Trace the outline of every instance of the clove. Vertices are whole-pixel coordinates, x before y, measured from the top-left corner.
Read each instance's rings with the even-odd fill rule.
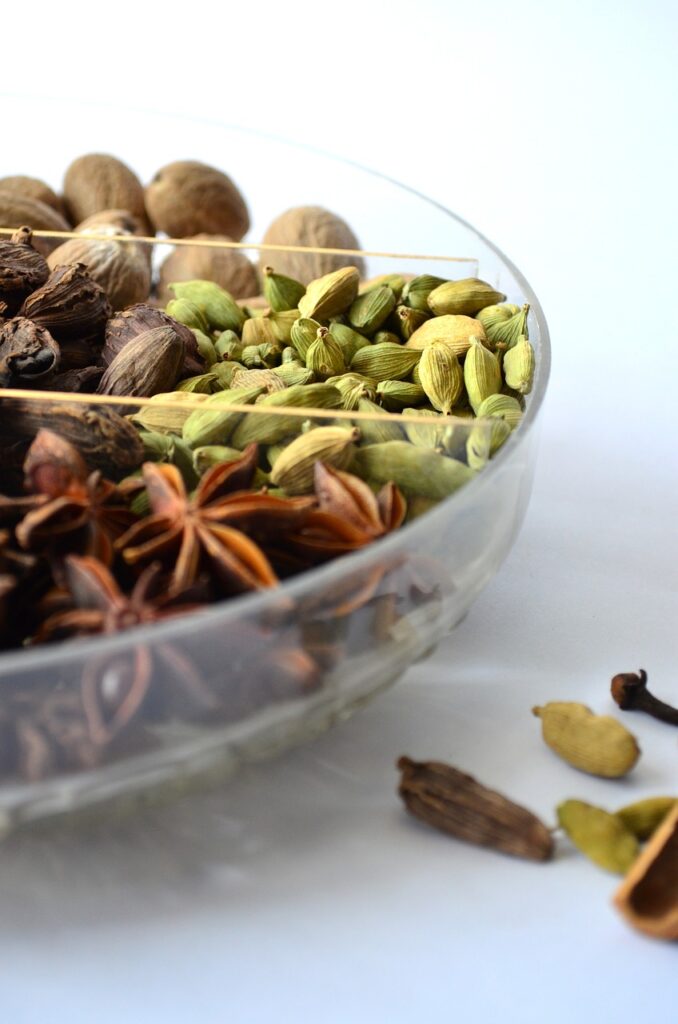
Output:
[[[637,710],[642,711],[659,720],[674,725],[678,725],[678,709],[656,698],[647,688],[647,672],[641,668],[638,673],[622,673],[614,676],[611,682],[611,691],[613,699],[622,710]]]

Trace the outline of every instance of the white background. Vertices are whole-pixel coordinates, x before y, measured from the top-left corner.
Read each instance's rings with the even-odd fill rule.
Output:
[[[645,753],[631,781],[614,785],[571,772],[542,747],[530,706],[549,699],[578,699],[609,713],[608,679],[614,672],[646,666],[654,690],[678,704],[677,388],[676,7],[672,2],[526,3],[361,2],[211,5],[196,0],[183,5],[32,5],[3,11],[2,88],[23,95],[83,96],[249,125],[351,157],[421,189],[468,219],[510,255],[542,298],[555,351],[534,494],[523,532],[509,558],[460,628],[392,690],[335,732],[271,764],[247,771],[228,787],[124,823],[86,832],[16,837],[0,848],[0,1019],[9,1022],[109,1022],[334,1021],[589,1022],[673,1019],[678,988],[678,949],[635,936],[608,905],[617,882],[560,844],[557,862],[539,867],[464,846],[413,824],[397,804],[393,763],[400,753],[450,760],[551,819],[556,802],[573,795],[614,807],[635,797],[678,790],[678,735],[636,714],[627,718]],[[18,170],[22,140],[2,138]]]

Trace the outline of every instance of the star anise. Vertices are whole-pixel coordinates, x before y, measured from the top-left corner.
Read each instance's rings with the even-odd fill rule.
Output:
[[[279,580],[263,549],[251,536],[272,538],[302,527],[316,503],[314,498],[283,498],[249,490],[257,464],[257,445],[251,444],[239,459],[217,465],[204,474],[193,496],[188,495],[180,473],[175,466],[149,463],[143,466],[143,475],[153,513],[131,528],[117,541],[116,546],[130,565],[141,565],[158,558],[171,567],[171,583],[173,591],[190,585],[204,568],[221,592],[233,594],[275,585]]]
[[[160,566],[155,563],[144,570],[129,596],[123,594],[109,571],[96,558],[69,556],[65,559],[66,582],[75,607],[52,615],[43,623],[35,638],[36,643],[52,640],[112,633],[196,610],[203,606],[196,598],[199,588],[174,594],[168,593]],[[184,687],[191,689],[194,702],[210,708],[214,701],[186,659],[170,647],[157,644],[152,651],[142,644],[118,656],[93,657],[87,661],[82,679],[82,702],[92,742],[106,745],[135,718],[145,700],[151,683],[154,657],[181,678]]]
[[[10,630],[10,606],[14,609],[13,621],[24,625],[23,607],[24,603],[23,599],[36,581],[38,561],[34,556],[19,551],[14,548],[10,531],[0,529],[0,647],[7,643],[14,644],[23,640],[23,630],[19,629]]]
[[[103,478],[99,471],[89,473],[86,464],[76,448],[63,438],[49,430],[42,429],[37,434],[28,452],[24,466],[26,488],[34,494],[34,504],[16,528],[17,539],[24,549],[44,553],[58,560],[69,553],[95,556],[105,565],[111,565],[113,557],[113,542],[137,519],[128,507],[125,496],[118,486]]]

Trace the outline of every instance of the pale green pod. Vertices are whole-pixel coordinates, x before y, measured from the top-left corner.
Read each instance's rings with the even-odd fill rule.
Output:
[[[404,341],[408,341],[412,334],[427,321],[431,319],[432,315],[430,311],[418,309],[404,305],[399,305],[396,310],[396,315],[399,325],[399,331]]]
[[[392,415],[385,413],[383,409],[368,397],[361,397],[358,402],[356,411],[360,413],[371,414],[370,418],[364,417],[354,420],[356,427],[360,430],[361,446],[376,445],[391,441],[402,441],[404,436],[403,428]]]
[[[198,484],[198,476],[194,467],[190,448],[177,434],[166,434],[141,431],[140,435],[144,448],[144,460],[165,463],[174,465],[180,472],[187,489],[191,490]]]
[[[348,313],[350,324],[358,331],[370,335],[379,329],[394,309],[396,304],[396,298],[392,289],[386,285],[371,290],[357,297],[351,305]]]
[[[287,387],[312,383],[315,379],[314,372],[298,362],[289,362],[284,362],[279,366],[271,368],[271,372],[276,373]]]
[[[308,348],[305,361],[308,369],[312,370],[316,377],[322,381],[342,373],[346,368],[342,349],[332,337],[327,328],[322,327],[318,329],[316,340]]]
[[[211,372],[183,379],[176,386],[175,393],[194,394],[199,394],[208,395],[216,392],[222,389],[217,374]]]
[[[351,466],[351,471],[362,477],[385,483],[392,481],[406,493],[442,500],[475,477],[474,471],[464,464],[434,451],[416,447],[405,441],[391,441],[386,443],[360,447]]]
[[[214,444],[225,444],[244,414],[240,412],[229,411],[228,405],[251,405],[264,390],[260,387],[255,388],[222,391],[210,396],[201,404],[201,408],[192,413],[184,423],[181,437],[193,448]]]
[[[438,286],[429,293],[427,301],[430,310],[437,316],[450,314],[455,315],[466,315],[473,316],[485,307],[502,302],[507,297],[502,293],[496,290],[488,283],[476,278],[467,278],[462,280],[448,281]]]
[[[403,303],[408,306],[430,313],[428,305],[428,296],[434,289],[445,283],[446,279],[428,274],[423,274],[417,276],[407,283],[404,288],[402,294]]]
[[[347,325],[341,323],[333,322],[329,328],[330,334],[341,348],[344,355],[344,361],[348,367],[353,357],[358,350],[370,345],[370,341],[366,337]]]
[[[486,328],[486,333],[492,347],[495,348],[500,345],[506,348],[511,348],[523,337],[527,338],[528,334],[527,320],[530,307],[526,303],[517,313]]]
[[[490,422],[475,423],[471,428],[466,443],[466,452],[468,465],[475,470],[480,470],[510,435],[512,429],[503,419],[495,418]]]
[[[149,432],[163,434],[180,434],[184,423],[194,410],[186,407],[188,404],[196,406],[204,401],[207,397],[206,393],[198,393],[193,395],[191,399],[187,400],[187,395],[179,390],[171,393],[158,394],[152,397],[148,404],[143,405],[131,418],[135,424],[139,425]]]
[[[666,817],[678,803],[678,797],[653,797],[638,801],[620,808],[616,813],[627,829],[633,833],[639,841],[644,841],[650,838]]]
[[[214,344],[215,350],[220,360],[232,360],[239,361],[241,357],[243,345],[239,336],[233,330],[227,330],[220,333]]]
[[[535,354],[532,345],[523,337],[511,348],[504,354],[503,363],[504,378],[507,386],[523,394],[528,394],[531,390],[533,382],[535,366]]]
[[[278,414],[268,416],[259,413],[244,417],[234,431],[231,440],[232,446],[243,449],[251,442],[273,444],[300,430],[302,421],[299,416],[285,416]],[[341,407],[342,399],[340,392],[332,385],[317,383],[313,384],[290,386],[283,391],[264,396],[257,404],[258,409],[286,407],[298,408],[337,409]]]
[[[408,381],[392,380],[378,382],[377,389],[377,395],[383,407],[390,412],[400,412],[408,406],[414,406],[424,401],[426,397],[424,390],[420,385]]]
[[[563,802],[556,808],[559,825],[566,833],[572,842],[582,853],[599,866],[615,874],[626,874],[640,852],[638,840],[618,816],[580,800],[571,799]]]
[[[394,273],[379,275],[362,283],[359,289],[359,294],[364,294],[368,292],[387,285],[394,293],[397,299],[399,298],[405,284],[405,278],[400,274]]]
[[[354,267],[344,267],[323,276],[310,282],[303,297],[299,301],[298,307],[301,317],[324,320],[344,312],[350,307],[358,292],[359,282],[359,271]]]
[[[400,336],[389,330],[379,330],[374,335],[372,340],[373,344],[379,344],[387,342],[393,344],[402,345],[402,340]]]
[[[299,354],[293,346],[289,345],[283,348],[281,355],[281,363],[295,363],[301,365]]]
[[[417,350],[410,350],[398,345],[384,343],[365,347],[356,352],[350,364],[351,370],[373,378],[378,381],[389,380],[401,380],[408,377],[419,360],[421,353]]]
[[[437,410],[448,415],[453,407],[458,401],[464,388],[464,374],[456,354],[444,343],[438,342],[430,345],[424,349],[417,370],[418,379],[431,405]]]
[[[286,386],[282,378],[271,369],[240,369],[232,376],[231,387],[235,389],[261,387],[265,393],[269,393],[278,392],[284,390]]]
[[[273,323],[266,317],[259,317],[246,320],[242,329],[242,344],[244,349],[250,346],[270,345],[281,351],[282,346],[275,330]]]
[[[486,332],[491,331],[497,326],[512,318],[512,317],[520,312],[520,307],[513,304],[503,303],[505,304],[491,305],[481,310],[476,314],[476,318],[482,323]]]
[[[445,432],[448,428],[446,424],[438,422],[442,415],[434,410],[424,409],[404,408],[402,411],[405,416],[416,416],[421,418],[422,423],[404,422],[403,429],[408,440],[413,445],[418,447],[442,450]]]
[[[520,404],[515,398],[499,393],[490,396],[480,403],[477,413],[479,418],[496,417],[503,419],[509,426],[513,430],[518,426],[522,418],[522,410]]]
[[[471,344],[465,358],[464,365],[464,381],[467,394],[471,406],[476,414],[481,403],[491,395],[500,392],[502,385],[502,381],[499,363],[496,356],[486,348],[478,337],[472,336],[470,340]]]
[[[165,312],[174,319],[195,331],[199,331],[208,336],[210,330],[210,326],[206,317],[202,311],[196,304],[185,299],[173,299],[166,305]]]
[[[288,276],[276,273],[271,266],[265,266],[263,273],[263,293],[272,311],[279,312],[297,309],[299,301],[305,293],[306,289],[305,285]]]
[[[300,359],[305,362],[307,350],[316,339],[318,330],[322,325],[312,318],[300,317],[292,326],[290,340]]]
[[[299,318],[298,309],[276,312],[272,312],[266,315],[264,319],[268,320],[272,325],[274,333],[279,342],[284,345],[288,345],[291,341],[291,333],[293,325]]]
[[[282,487],[287,494],[294,495],[306,494],[313,490],[315,464],[320,461],[339,469],[345,469],[351,461],[355,450],[354,444],[359,435],[359,430],[334,427],[317,427],[295,438],[280,454],[275,460],[271,473],[271,482],[276,486]]]
[[[212,330],[225,330],[230,329],[236,332],[241,331],[246,318],[245,314],[235,300],[227,291],[211,281],[195,280],[172,283],[169,287],[178,299],[184,299],[195,304],[201,311]]]
[[[372,379],[356,373],[347,372],[339,376],[328,378],[327,383],[334,385],[342,395],[344,410],[354,410],[358,408],[358,404],[361,398],[367,398],[374,401],[376,397],[377,382]]]
[[[217,377],[220,390],[230,389],[233,377],[239,370],[244,369],[243,365],[236,361],[226,361],[222,362],[216,361],[211,368],[210,373]]]
[[[428,345],[438,342],[448,345],[456,355],[462,356],[467,352],[471,344],[471,340],[474,336],[482,341],[486,340],[484,329],[477,319],[463,315],[451,315],[432,317],[423,323],[410,337],[406,342],[406,348],[411,349],[425,349]]]
[[[199,354],[204,361],[207,368],[210,368],[218,359],[214,344],[209,336],[198,329],[192,327],[192,333],[194,334]]]

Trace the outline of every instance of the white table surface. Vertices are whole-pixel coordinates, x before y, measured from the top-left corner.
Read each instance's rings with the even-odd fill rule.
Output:
[[[678,948],[644,939],[629,930],[609,904],[617,882],[559,841],[556,861],[540,866],[469,847],[420,826],[404,814],[395,793],[397,756],[448,759],[552,821],[554,805],[572,795],[614,808],[634,798],[678,790],[678,733],[637,714],[622,717],[640,740],[644,755],[631,778],[614,784],[575,773],[544,748],[530,707],[551,699],[583,700],[597,711],[618,714],[608,694],[611,674],[644,666],[656,693],[678,704],[677,400],[675,6],[669,2],[572,4],[417,3],[314,5],[295,3],[219,13],[199,0],[180,14],[161,16],[119,3],[105,31],[88,29],[91,6],[68,4],[42,13],[40,40],[29,30],[34,10],[13,10],[4,29],[3,88],[99,96],[104,100],[223,117],[301,139],[310,129],[317,144],[385,170],[441,200],[481,228],[516,261],[543,300],[555,353],[534,492],[525,526],[509,558],[457,631],[392,689],[339,729],[213,791],[94,829],[12,837],[0,849],[0,1020],[13,1024],[236,1022],[596,1022],[676,1019]],[[158,42],[154,78],[134,60]],[[19,77],[28,39],[33,75]],[[102,61],[113,56],[120,72],[101,74]]]

